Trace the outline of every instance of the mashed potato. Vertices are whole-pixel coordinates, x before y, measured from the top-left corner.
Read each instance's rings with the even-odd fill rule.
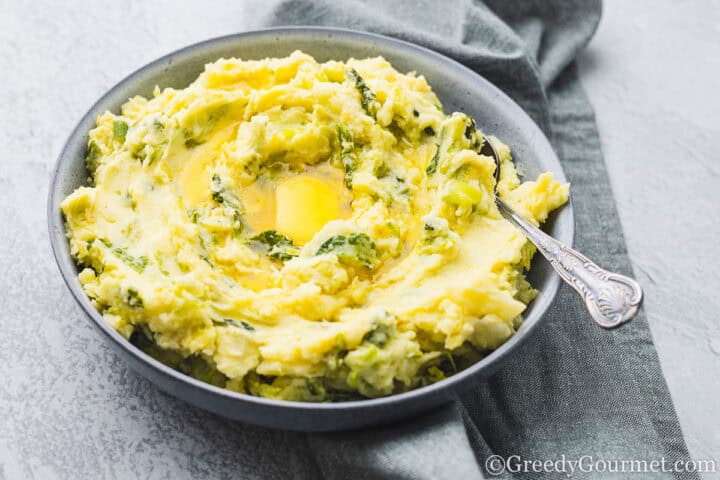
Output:
[[[383,58],[321,63],[298,51],[286,58],[251,61],[224,58],[211,64],[187,89],[156,89],[153,98],[132,97],[118,114],[104,113],[90,133],[87,158],[89,184],[76,190],[62,202],[72,254],[81,267],[79,277],[85,291],[107,322],[140,348],[182,372],[223,387],[260,396],[307,401],[321,401],[386,395],[434,382],[477,360],[512,336],[528,303],[536,294],[524,278],[535,248],[498,212],[494,200],[494,160],[478,153],[483,141],[491,141],[503,158],[499,195],[536,225],[567,200],[569,191],[548,173],[521,184],[506,146],[495,139],[484,137],[470,117],[459,112],[447,116],[423,76],[399,73]]]

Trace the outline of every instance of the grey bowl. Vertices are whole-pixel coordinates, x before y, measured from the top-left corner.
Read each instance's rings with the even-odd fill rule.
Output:
[[[135,370],[166,392],[197,406],[229,418],[268,427],[305,431],[343,430],[378,424],[412,416],[457,398],[458,394],[467,391],[498,369],[529,336],[542,320],[558,290],[560,279],[543,260],[537,258],[529,276],[531,283],[542,292],[526,311],[524,323],[512,338],[477,364],[441,382],[405,393],[382,398],[350,402],[317,404],[272,400],[232,392],[203,383],[171,369],[138,350],[108,325],[90,303],[78,282],[76,265],[71,257],[59,206],[63,198],[83,184],[87,176],[84,165],[88,131],[93,127],[97,115],[107,110],[116,111],[129,98],[135,95],[150,95],[154,86],[185,87],[202,71],[205,64],[221,57],[237,57],[248,59],[284,56],[299,48],[321,61],[382,55],[400,71],[415,71],[425,76],[444,105],[446,112],[463,111],[473,115],[482,130],[497,136],[511,146],[515,158],[527,176],[532,177],[544,171],[552,171],[559,181],[566,181],[562,168],[547,139],[531,119],[508,97],[489,82],[455,61],[422,47],[378,35],[340,29],[300,27],[272,29],[243,33],[205,41],[174,52],[143,67],[120,82],[94,104],[71,134],[58,159],[52,175],[48,201],[48,222],[51,244],[60,271],[74,298],[111,346]],[[567,245],[573,241],[574,221],[572,206],[568,204],[553,216],[544,229]]]

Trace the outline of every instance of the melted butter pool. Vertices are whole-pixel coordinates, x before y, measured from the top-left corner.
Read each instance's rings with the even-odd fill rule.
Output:
[[[308,243],[329,221],[351,217],[350,196],[344,185],[341,171],[329,165],[311,167],[302,172],[284,172],[272,177],[262,176],[238,193],[244,207],[244,218],[249,227],[256,231],[275,230],[292,239],[295,244],[300,245]]]

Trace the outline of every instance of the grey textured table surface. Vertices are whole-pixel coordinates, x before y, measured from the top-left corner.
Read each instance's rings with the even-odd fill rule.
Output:
[[[266,475],[281,478],[292,473],[296,455],[307,453],[289,446],[303,441],[303,436],[282,432],[271,443],[260,435],[254,444],[247,442],[259,429],[227,422],[165,396],[127,369],[106,347],[72,301],[55,268],[48,245],[44,213],[48,174],[63,141],[88,106],[118,79],[161,54],[201,39],[237,31],[245,26],[246,6],[241,2],[111,2],[77,1],[69,5],[54,1],[18,2],[0,1],[0,130],[4,148],[0,161],[0,252],[2,317],[0,333],[0,478],[193,478],[249,477],[260,474],[251,467],[261,458]],[[646,307],[663,366],[690,449],[696,459],[720,458],[720,339],[717,260],[718,223],[710,220],[720,203],[720,164],[717,159],[720,64],[720,4],[703,0],[637,0],[633,2],[606,1],[605,16],[595,39],[580,61],[584,83],[596,109],[603,146],[635,270],[647,293]],[[239,440],[254,447],[239,452],[233,445]]]

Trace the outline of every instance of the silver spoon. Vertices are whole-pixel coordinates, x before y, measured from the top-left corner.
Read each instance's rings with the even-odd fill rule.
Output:
[[[634,280],[626,276],[606,271],[578,252],[548,235],[524,219],[496,194],[496,202],[502,215],[523,232],[549,262],[562,279],[576,290],[583,298],[590,315],[597,324],[604,328],[614,328],[634,318],[642,301],[643,293],[638,283]],[[500,158],[490,141],[485,140],[480,153],[494,158],[496,166],[495,173],[496,187],[500,177]]]

